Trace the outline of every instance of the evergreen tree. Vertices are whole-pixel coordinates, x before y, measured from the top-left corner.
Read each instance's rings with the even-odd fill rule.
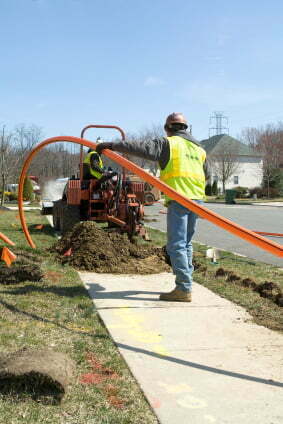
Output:
[[[23,200],[29,201],[33,200],[33,186],[31,181],[30,178],[26,177],[25,178],[23,188]]]
[[[211,192],[212,190],[212,195],[218,195],[218,189],[217,182],[215,179],[212,185]]]
[[[205,194],[209,196],[213,195],[212,194],[212,188],[210,183],[207,183],[205,189]]]

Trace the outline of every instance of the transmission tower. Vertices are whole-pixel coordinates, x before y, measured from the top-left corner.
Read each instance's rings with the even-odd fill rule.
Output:
[[[223,113],[224,112],[216,111],[210,116],[209,123],[209,138],[214,135],[227,134],[229,134],[228,119],[228,117],[224,116]]]

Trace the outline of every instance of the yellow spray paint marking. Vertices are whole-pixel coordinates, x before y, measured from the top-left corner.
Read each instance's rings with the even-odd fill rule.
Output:
[[[87,327],[79,327],[74,325],[68,324],[66,327],[67,329],[81,332],[86,333],[94,333],[94,332],[93,328]]]
[[[169,356],[170,354],[164,346],[160,345],[155,345],[154,348],[154,353],[155,353],[162,356]]]
[[[145,330],[141,324],[145,321],[143,317],[138,317],[129,309],[126,308],[115,312],[115,313],[123,322],[122,327],[120,328],[125,328],[129,334],[137,340],[143,343],[154,344],[158,344],[155,348],[154,352],[162,355],[168,355],[166,349],[160,343],[162,336],[155,331]]]
[[[134,314],[130,309],[126,308],[124,308],[124,309],[116,311],[115,314],[119,316],[123,320],[128,323],[130,322],[133,325],[138,325],[142,322],[144,322],[144,318],[140,316],[139,317],[135,315]]]
[[[123,322],[120,324],[115,324],[110,327],[115,328],[123,328],[133,337],[137,340],[143,342],[143,343],[154,344],[153,352],[159,355],[166,356],[171,355],[161,343],[162,336],[156,332],[144,330],[142,324],[145,321],[143,317],[138,317],[129,309],[126,308],[121,310],[115,311],[115,315]],[[205,400],[193,396],[189,394],[185,394],[182,398],[177,400],[177,404],[184,408],[193,409],[199,409],[206,408],[207,404]],[[158,382],[159,386],[163,387],[169,394],[182,394],[194,391],[192,387],[185,383],[181,383],[172,385],[161,382]],[[204,417],[207,422],[217,422],[211,415],[205,415]]]
[[[215,423],[216,421],[216,420],[213,416],[209,415],[204,415],[204,419],[209,422],[211,423]]]
[[[159,386],[164,388],[168,393],[172,394],[176,394],[190,392],[193,390],[192,387],[191,387],[185,383],[175,384],[167,384],[162,382],[158,382],[158,384]]]
[[[129,330],[128,333],[133,336],[140,341],[146,343],[150,344],[151,343],[159,343],[160,339],[160,337],[159,335],[155,333],[150,331],[146,331],[141,329],[136,328],[136,329]]]
[[[57,323],[55,322],[45,322],[40,321],[35,324],[38,326],[44,328],[51,328],[57,326]]]
[[[181,406],[185,408],[192,409],[201,409],[207,407],[207,403],[202,399],[194,397],[190,395],[187,395],[181,399],[177,400],[177,403]]]

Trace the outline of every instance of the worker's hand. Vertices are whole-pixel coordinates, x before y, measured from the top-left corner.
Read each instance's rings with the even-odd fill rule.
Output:
[[[96,149],[96,151],[100,156],[101,154],[104,149],[108,149],[112,150],[112,142],[102,142],[98,144],[97,143]]]

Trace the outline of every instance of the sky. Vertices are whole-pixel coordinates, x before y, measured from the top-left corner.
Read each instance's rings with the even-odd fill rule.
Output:
[[[14,126],[22,123],[26,125],[34,124],[42,128],[43,138],[62,135],[79,136],[82,128],[88,124],[119,125],[126,133],[135,133],[162,123],[170,112],[183,112],[192,126],[193,134],[199,141],[209,136],[209,117],[216,111],[221,111],[229,120],[229,134],[238,137],[243,128],[260,126],[283,120],[283,86],[282,82],[283,56],[283,0],[271,0],[267,2],[240,0],[233,2],[218,0],[180,1],[164,0],[0,0],[0,31],[1,53],[0,80],[0,125],[12,130]],[[112,130],[93,131],[85,138],[94,139],[99,135],[106,139],[116,135]]]

